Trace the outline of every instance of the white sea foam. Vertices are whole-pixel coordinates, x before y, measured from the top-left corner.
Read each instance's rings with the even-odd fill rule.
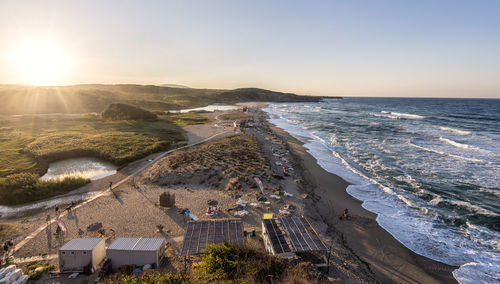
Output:
[[[478,151],[486,152],[490,152],[488,151],[475,146],[459,143],[452,140],[446,138],[440,137],[439,140],[454,146],[459,148],[466,149],[470,149]]]
[[[388,114],[392,116],[400,118],[415,119],[424,119],[425,117],[420,115],[404,113],[395,112],[385,111],[381,111],[381,113],[386,114]]]
[[[442,130],[455,133],[462,135],[469,135],[472,133],[468,131],[465,131],[453,128],[440,126],[439,128]]]
[[[461,156],[449,153],[441,152],[443,151],[436,150],[429,148],[421,146],[412,143],[408,143],[411,145],[415,147],[426,151],[435,153],[451,157],[458,159],[479,163],[484,162],[483,160],[479,159],[472,158],[466,157]]]

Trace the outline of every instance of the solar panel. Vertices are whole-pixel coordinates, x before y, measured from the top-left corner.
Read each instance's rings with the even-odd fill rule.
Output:
[[[307,219],[303,217],[285,217],[287,218],[269,219],[264,219],[263,222],[270,239],[271,245],[275,254],[290,252],[321,251],[328,250],[321,240],[317,233],[312,227]]]
[[[289,234],[290,240],[292,246],[295,252],[312,251],[316,251],[327,250],[326,246],[323,243],[319,237],[306,218],[302,217],[290,217],[288,218],[279,218],[280,222]]]
[[[183,244],[180,255],[195,255],[200,253],[210,244],[219,244],[224,242],[236,244],[242,244],[244,240],[243,235],[243,225],[241,220],[233,220],[227,219],[225,220],[213,220],[193,222],[189,222],[186,231]]]
[[[264,224],[269,235],[269,237],[274,253],[277,254],[289,252],[291,252],[291,250],[286,240],[284,232],[281,230],[277,224],[275,219],[264,219]]]

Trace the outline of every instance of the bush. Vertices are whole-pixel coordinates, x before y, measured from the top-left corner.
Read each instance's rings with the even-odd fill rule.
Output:
[[[41,278],[41,277],[44,273],[55,269],[55,266],[48,263],[42,262],[32,262],[28,264],[28,265],[25,272],[29,277],[30,280],[37,280]]]
[[[5,205],[12,205],[24,203],[32,201],[44,199],[57,195],[65,193],[80,187],[90,182],[90,180],[79,177],[67,177],[63,179],[51,180],[40,180],[38,175],[33,173],[21,173],[10,175],[4,178],[0,178],[0,204]]]
[[[99,283],[107,284],[108,283],[122,283],[126,284],[147,283],[153,284],[162,283],[174,284],[181,283],[189,283],[187,280],[183,279],[181,275],[177,274],[167,273],[160,273],[148,274],[144,273],[144,274],[132,276],[129,275],[117,274],[103,280]]]
[[[116,103],[114,104],[110,104],[102,113],[102,117],[106,119],[113,120],[152,120],[157,119],[157,115],[153,113],[143,109],[133,106],[125,104]]]
[[[210,245],[208,246],[200,264],[194,267],[193,279],[197,282],[224,281],[244,282],[265,283],[269,281],[277,280],[281,279],[286,267],[286,263],[276,257],[268,255],[265,251],[257,251],[249,248],[223,243],[224,244]]]

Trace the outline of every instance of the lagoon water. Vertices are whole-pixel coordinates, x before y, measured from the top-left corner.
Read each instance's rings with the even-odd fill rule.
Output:
[[[97,158],[89,157],[82,157],[80,158],[75,158],[62,160],[50,163],[49,168],[46,174],[41,177],[42,180],[57,179],[68,177],[82,177],[94,180],[102,178],[116,173],[117,166],[105,161],[101,160]]]
[[[272,103],[265,110],[270,114],[270,122],[287,131],[304,142],[305,146],[323,168],[342,177],[353,184],[346,189],[350,194],[363,202],[363,207],[378,214],[377,222],[407,247],[417,253],[448,264],[460,266],[453,274],[462,283],[500,282],[500,100],[460,99],[348,98],[338,100],[327,100],[317,103]]]
[[[218,104],[213,104],[211,105],[210,105],[203,107],[188,109],[184,109],[177,111],[170,111],[168,112],[177,113],[186,113],[192,111],[210,111],[208,112],[220,111],[235,110],[239,108],[239,107],[234,105]]]

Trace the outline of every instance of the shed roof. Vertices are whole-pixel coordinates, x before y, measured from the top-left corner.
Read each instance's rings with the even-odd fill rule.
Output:
[[[286,218],[268,219],[263,220],[265,227],[275,253],[278,254],[292,252],[319,251],[325,251],[327,249],[317,233],[306,218],[302,217],[284,217]]]
[[[145,238],[139,237],[141,238],[119,238],[114,241],[108,248],[108,250],[123,250],[144,251],[155,251],[161,248],[166,239],[162,238]]]
[[[96,247],[99,243],[104,242],[104,238],[76,238],[71,240],[64,245],[58,250],[91,250]]]
[[[193,222],[188,223],[180,255],[195,255],[200,253],[210,244],[218,244],[224,242],[237,244],[241,244],[244,242],[243,229],[243,225],[241,220],[222,219],[224,220],[213,220]]]

